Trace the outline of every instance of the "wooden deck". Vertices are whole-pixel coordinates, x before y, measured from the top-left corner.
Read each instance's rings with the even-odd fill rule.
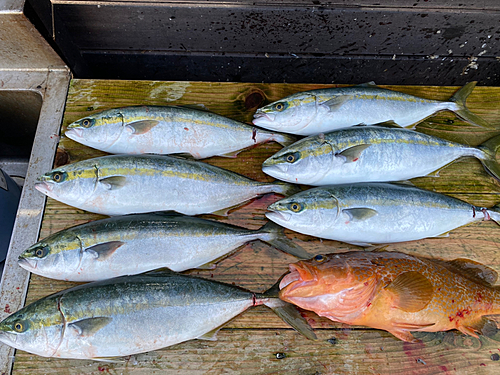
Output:
[[[413,344],[401,342],[385,331],[334,323],[309,312],[303,312],[317,332],[318,341],[308,341],[286,325],[270,310],[261,306],[247,311],[224,327],[215,342],[193,340],[154,352],[132,356],[122,363],[111,363],[77,360],[63,360],[43,358],[21,351],[16,351],[13,374],[79,374],[83,373],[136,374],[191,373],[222,374],[229,373],[260,374],[264,373],[291,374],[500,374],[500,332],[492,337],[467,337],[456,331],[441,333],[415,334],[423,343]],[[211,111],[248,123],[257,107],[292,93],[326,86],[306,84],[258,84],[230,83],[73,80],[70,87],[61,132],[73,121],[95,111],[121,106],[138,105],[204,104]],[[391,245],[387,249],[425,256],[447,259],[466,257],[488,265],[500,272],[500,227],[493,222],[481,222],[454,230],[448,238],[430,239]],[[220,263],[215,270],[188,271],[204,277],[235,284],[256,291],[263,291],[288,269],[287,265],[297,259],[262,243],[253,243]],[[454,163],[440,172],[440,177],[426,177],[412,180],[417,186],[452,195],[476,205],[489,207],[500,202],[500,184],[487,174],[477,160],[468,158]],[[417,130],[451,140],[477,146],[499,132],[474,127],[457,120],[453,114],[443,113],[418,126]],[[270,177],[263,174],[260,168],[262,161],[281,148],[273,142],[242,152],[236,159],[215,157],[205,161],[261,181],[271,181]],[[67,227],[104,217],[70,207],[48,198],[40,238]],[[500,129],[500,88],[476,87],[468,101],[468,108]],[[228,217],[215,219],[255,229],[266,223],[264,215],[267,206],[280,197],[268,195],[230,213]],[[312,255],[360,248],[333,241],[322,240],[288,231],[288,235],[304,247]],[[78,144],[62,136],[55,166],[104,154]],[[26,304],[75,284],[55,281],[32,275]],[[458,87],[387,86],[393,89],[428,98],[447,100]]]

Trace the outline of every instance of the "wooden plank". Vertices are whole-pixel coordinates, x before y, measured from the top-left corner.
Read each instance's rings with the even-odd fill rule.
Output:
[[[228,372],[259,373],[296,373],[377,374],[396,373],[427,374],[441,372],[452,374],[494,374],[499,370],[496,354],[500,354],[499,337],[475,339],[453,332],[421,335],[423,344],[402,343],[386,332],[359,327],[350,327],[317,317],[313,312],[302,312],[316,330],[321,339],[316,342],[307,341],[294,332],[268,309],[261,306],[247,311],[231,322],[221,331],[218,342],[191,341],[155,352],[133,356],[123,364],[108,364],[83,361],[48,359],[17,351],[13,373],[38,374],[53,371],[62,374],[111,372],[140,374],[186,372],[219,374]],[[236,83],[72,80],[62,125],[62,134],[68,124],[93,112],[114,107],[144,104],[157,105],[202,103],[211,111],[249,123],[256,108],[292,93],[327,86],[314,84],[258,84]],[[481,222],[453,230],[449,238],[429,239],[391,245],[387,248],[417,255],[447,259],[466,257],[488,265],[500,272],[500,228],[494,222]],[[218,264],[215,270],[195,270],[188,273],[238,285],[257,292],[266,290],[288,269],[287,265],[297,259],[260,242],[254,242]],[[465,159],[444,169],[438,178],[425,177],[413,180],[417,186],[447,193],[477,205],[490,206],[500,202],[500,184],[488,175],[476,160]],[[442,113],[417,128],[423,132],[477,146],[496,132],[467,125],[450,114]],[[270,177],[263,174],[260,167],[263,160],[281,148],[275,144],[267,144],[242,152],[236,159],[215,157],[205,161],[241,173],[260,181],[271,181]],[[40,234],[41,238],[67,227],[104,217],[67,206],[48,198]],[[232,212],[228,217],[205,217],[255,229],[265,224],[265,208],[280,197],[268,195]],[[477,87],[468,100],[468,108],[500,128],[500,88]],[[335,241],[321,240],[287,230],[287,236],[302,246],[311,254],[336,252],[360,248]],[[59,144],[60,156],[56,165],[104,155],[104,153],[82,146],[62,136]],[[76,284],[50,280],[32,274],[26,304]],[[425,97],[446,100],[456,91],[458,87],[410,86],[384,86],[389,88]],[[285,359],[276,359],[276,353],[286,353]]]

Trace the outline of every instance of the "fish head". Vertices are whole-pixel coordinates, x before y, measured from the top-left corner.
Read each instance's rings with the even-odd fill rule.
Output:
[[[282,300],[295,304],[302,308],[318,312],[326,312],[348,308],[342,304],[352,305],[346,301],[355,294],[361,298],[365,293],[359,293],[359,289],[365,289],[369,294],[374,285],[375,277],[374,266],[365,260],[360,260],[359,266],[342,254],[329,254],[325,255],[318,255],[311,259],[301,261],[289,265],[290,272],[280,281],[280,291],[279,295]]]
[[[70,231],[62,231],[51,235],[43,240],[38,242],[27,249],[19,256],[18,261],[19,266],[31,272],[47,277],[57,279],[66,279],[66,275],[76,271],[81,261],[83,251],[80,239]]]
[[[308,135],[306,128],[309,123],[316,117],[318,109],[318,103],[315,95],[308,92],[303,92],[292,95],[258,109],[254,115],[253,124],[268,129],[288,133],[304,135]]]
[[[314,185],[324,177],[330,170],[334,169],[339,158],[335,157],[335,150],[333,146],[324,139],[324,135],[320,134],[321,135],[311,136],[298,141],[291,145],[282,149],[278,152],[264,161],[262,168],[263,172],[275,178],[292,183],[307,184]]]
[[[270,205],[266,214],[267,218],[284,227],[303,233],[312,233],[311,230],[315,232],[320,228],[326,230],[335,226],[335,223],[340,214],[339,202],[333,191],[325,187],[313,188],[293,195],[278,201]]]
[[[70,205],[78,205],[83,203],[91,196],[95,189],[98,181],[98,169],[92,159],[59,167],[39,177],[35,183],[35,188],[46,195],[57,200]]]
[[[111,146],[117,141],[124,129],[124,117],[120,108],[102,111],[78,120],[68,125],[65,135],[69,138],[85,145],[98,149],[106,148]]]
[[[0,341],[15,348],[46,357],[53,356],[56,352],[61,342],[63,333],[64,321],[61,313],[58,308],[58,301],[60,297],[56,295],[52,295],[35,302],[27,306],[4,319],[0,324]]]

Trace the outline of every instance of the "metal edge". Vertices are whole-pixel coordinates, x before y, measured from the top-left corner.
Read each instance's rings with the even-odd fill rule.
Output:
[[[46,71],[18,72],[0,72],[0,81],[15,74],[18,78],[9,82],[13,84],[7,84],[1,89],[17,90],[30,89],[38,92],[42,95],[43,101],[25,182],[21,197],[9,248],[0,285],[0,320],[21,308],[24,304],[29,282],[29,273],[17,265],[18,255],[26,248],[37,241],[46,200],[45,196],[34,189],[34,182],[38,176],[52,169],[53,162],[68,89],[70,80],[70,71],[66,68],[49,69]],[[0,374],[11,374],[15,349],[0,343]]]

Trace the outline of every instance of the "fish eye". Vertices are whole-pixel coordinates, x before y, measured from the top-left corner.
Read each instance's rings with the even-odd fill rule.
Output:
[[[21,333],[25,331],[28,327],[29,326],[22,321],[18,321],[14,323],[13,327],[15,331]]]
[[[37,248],[34,253],[36,257],[41,258],[45,257],[48,254],[49,250],[47,246],[44,247],[38,248]]]
[[[290,154],[289,153],[286,157],[286,161],[289,163],[293,163],[298,160],[300,159],[300,155],[297,151],[296,153]]]
[[[86,128],[90,128],[93,124],[93,121],[90,119],[85,119],[81,121],[81,125]]]
[[[326,260],[326,257],[322,255],[316,255],[314,258],[314,260],[318,262],[322,262]]]
[[[279,102],[281,103],[277,103],[274,105],[274,109],[278,111],[283,111],[287,107],[286,103]]]
[[[65,174],[60,172],[55,172],[52,177],[53,180],[58,183],[64,181],[65,177]]]
[[[289,205],[290,210],[294,212],[299,212],[303,209],[302,208],[301,204],[294,202]]]

